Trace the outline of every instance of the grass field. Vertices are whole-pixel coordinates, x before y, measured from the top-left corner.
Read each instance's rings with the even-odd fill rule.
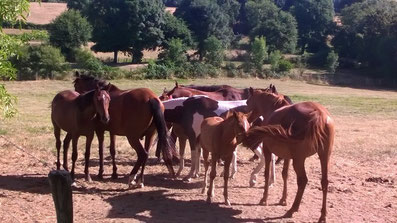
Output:
[[[362,89],[333,86],[308,84],[300,81],[284,80],[240,79],[219,78],[215,79],[180,80],[180,84],[227,84],[237,87],[266,87],[271,83],[275,84],[279,92],[290,96],[294,102],[310,100],[319,102],[328,108],[336,124],[336,135],[334,151],[332,155],[331,190],[331,206],[336,207],[330,210],[331,222],[350,221],[378,221],[387,222],[396,218],[397,196],[395,189],[397,161],[397,92],[377,89]],[[4,82],[8,90],[18,97],[19,114],[14,119],[0,120],[0,134],[23,148],[37,158],[44,160],[55,167],[55,143],[50,120],[50,103],[55,94],[61,90],[73,88],[72,81],[58,81],[40,80],[42,81]],[[45,171],[35,159],[3,142],[1,149],[0,162],[0,174],[4,177],[11,175],[13,180],[19,182],[18,174],[24,174],[26,166],[38,176],[44,175],[44,179],[39,178],[38,185],[45,181]],[[110,211],[108,215],[101,214],[84,209],[78,213],[76,219],[85,219],[86,215],[99,216],[96,221],[102,221],[112,215],[103,196],[111,200],[116,196],[125,202],[122,195],[117,192],[107,195],[84,193],[77,197],[76,205],[81,208],[86,199],[97,199],[100,211]],[[145,87],[150,88],[159,95],[165,87],[169,89],[175,85],[173,80],[116,80],[111,82],[123,89]],[[313,207],[319,202],[318,185],[319,171],[317,157],[309,159],[307,170],[312,183],[304,197],[307,206]],[[135,161],[135,153],[123,137],[118,137],[116,145],[119,163]],[[250,206],[239,205],[238,209],[244,211],[232,219],[263,219],[263,215],[271,215],[272,211],[254,214]],[[124,181],[113,183],[98,183],[87,185],[80,181],[84,188],[107,190],[123,185]],[[244,196],[248,198],[253,192],[247,190],[248,194],[239,196],[236,188],[243,187],[247,183],[241,181],[242,185],[236,182],[231,185],[234,202],[245,202]],[[318,215],[317,211],[313,214],[310,210],[302,207],[296,221],[307,221]],[[178,188],[178,193],[185,194],[184,202],[202,199],[188,188]],[[5,192],[3,203],[8,201],[6,196],[25,201],[25,196],[14,194],[15,188],[11,187],[10,192]],[[253,154],[247,150],[240,150],[242,160],[246,160]],[[37,197],[28,198],[39,203],[43,198],[47,206],[51,207],[47,197]],[[242,172],[242,177],[249,173],[251,166],[245,161],[241,161],[246,173]],[[289,183],[292,187],[289,198],[292,199],[296,188],[292,178]],[[83,156],[80,155],[77,172],[82,173]],[[152,184],[147,193],[158,193],[154,189],[164,190]],[[96,143],[94,139],[92,159],[97,160]],[[380,183],[368,184],[367,179],[381,179]],[[80,154],[83,154],[84,139],[81,139],[79,145]],[[255,199],[262,193],[260,188],[255,188],[255,197],[250,199]],[[117,215],[118,207],[113,206],[117,217],[124,216],[124,214]],[[36,212],[45,216],[44,210],[36,210]],[[122,170],[129,171],[130,167],[126,165]],[[152,165],[148,171],[156,175],[153,171]],[[125,214],[133,219],[143,219]],[[26,197],[30,197],[31,192],[27,191]],[[104,145],[110,145],[107,138]],[[17,169],[9,169],[17,164]],[[151,181],[155,181],[156,177],[150,177]],[[40,221],[41,217],[32,213]],[[110,172],[110,166],[104,170]],[[279,186],[272,190],[281,190]],[[3,199],[0,192],[0,204]],[[281,213],[283,209],[275,209]],[[5,208],[13,209],[12,205]],[[280,196],[278,191],[274,196]],[[134,192],[127,192],[134,196]],[[376,214],[369,214],[373,210]],[[109,151],[105,150],[106,157]],[[18,160],[16,164],[12,160]],[[178,207],[181,203],[175,203]],[[294,177],[293,171],[290,176]]]

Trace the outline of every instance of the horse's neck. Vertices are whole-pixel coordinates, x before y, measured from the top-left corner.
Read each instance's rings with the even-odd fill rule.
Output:
[[[222,130],[222,140],[226,143],[231,143],[231,144],[235,143],[234,140],[236,138],[235,125],[235,118],[233,117],[229,117],[219,124],[218,128],[221,128]]]
[[[121,91],[118,87],[112,84],[110,84],[109,92],[117,92]]]
[[[79,96],[75,99],[78,109],[80,112],[80,118],[84,119],[85,120],[90,120],[95,116],[96,112],[95,107],[93,102],[94,92],[95,91],[91,91],[91,92],[86,93]]]

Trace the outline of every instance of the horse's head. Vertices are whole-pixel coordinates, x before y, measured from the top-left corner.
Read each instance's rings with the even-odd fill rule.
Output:
[[[249,117],[249,121],[251,122],[258,118],[260,116],[266,117],[272,113],[272,112],[281,107],[290,104],[284,97],[284,95],[273,93],[272,89],[269,90],[271,91],[255,90],[257,89],[250,88],[250,96],[247,101],[247,107],[248,111],[252,112],[250,116]]]
[[[74,85],[75,91],[79,92],[80,94],[83,93],[96,89],[98,84],[101,87],[105,87],[106,83],[105,81],[101,80],[98,79],[92,76],[81,74],[77,71],[75,73],[75,80],[73,81]]]
[[[247,115],[241,112],[231,111],[229,111],[226,116],[226,119],[230,119],[230,118],[234,120],[234,129],[237,140],[238,144],[239,143],[243,140],[246,135],[246,133],[248,130],[250,126],[248,121],[247,119]]]
[[[109,87],[110,85],[106,86],[108,87],[103,88],[99,86],[96,87],[94,97],[94,103],[96,112],[100,117],[101,123],[102,121],[105,125],[106,124],[109,122],[110,118],[108,110],[109,109],[110,99],[109,92]]]
[[[165,101],[171,99],[172,99],[172,95],[170,94],[171,95],[167,94],[170,92],[165,89],[167,88],[164,88],[163,92],[159,97],[159,98],[161,101]]]

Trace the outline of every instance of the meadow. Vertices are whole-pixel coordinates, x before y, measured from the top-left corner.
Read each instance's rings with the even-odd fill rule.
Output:
[[[394,222],[397,218],[397,195],[396,191],[397,175],[397,92],[379,89],[365,89],[336,86],[310,84],[300,81],[279,79],[275,80],[217,78],[213,79],[179,80],[180,84],[227,84],[237,87],[266,87],[271,83],[276,85],[278,91],[291,97],[294,102],[307,101],[316,101],[327,107],[336,123],[336,135],[334,151],[331,157],[328,220],[332,222]],[[249,175],[255,165],[247,160],[252,156],[252,151],[239,147],[239,169],[235,179],[230,182],[229,191],[232,207],[224,207],[221,186],[224,181],[217,177],[215,204],[209,205],[205,203],[205,195],[200,194],[202,177],[188,184],[180,179],[172,180],[167,178],[165,165],[155,163],[152,149],[146,172],[145,188],[134,190],[127,190],[126,179],[122,178],[115,180],[110,179],[111,168],[108,158],[105,162],[105,180],[100,181],[93,177],[94,182],[90,184],[84,181],[83,166],[84,138],[79,138],[79,157],[76,171],[77,175],[77,186],[74,193],[74,210],[76,222],[133,222],[137,221],[156,222],[216,221],[225,222],[267,222],[283,214],[292,203],[296,188],[295,173],[290,169],[288,206],[273,206],[281,196],[281,166],[277,166],[277,182],[270,192],[270,206],[264,207],[257,204],[263,192],[263,177],[260,176],[257,187],[250,188],[248,183]],[[47,180],[49,170],[55,168],[55,143],[50,117],[50,103],[55,94],[62,90],[73,88],[72,80],[59,81],[47,80],[38,81],[4,82],[8,90],[18,98],[18,116],[12,119],[0,121],[0,222],[54,222],[56,217]],[[307,168],[309,183],[306,189],[301,207],[292,219],[281,220],[304,222],[317,220],[320,214],[321,200],[319,159],[316,155],[307,159]],[[174,80],[116,80],[111,82],[123,89],[142,87],[151,88],[156,94],[160,94],[164,88],[170,89],[175,85]],[[131,164],[136,160],[135,153],[130,147],[124,137],[118,137],[116,146],[119,174],[126,175],[132,169]],[[91,176],[97,173],[97,143],[93,140]],[[109,157],[109,151],[105,148],[105,157]],[[105,138],[105,145],[109,145],[109,140]],[[186,168],[183,174],[188,174]]]

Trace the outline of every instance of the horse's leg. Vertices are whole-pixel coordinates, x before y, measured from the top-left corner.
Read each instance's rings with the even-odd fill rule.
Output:
[[[236,147],[233,153],[231,161],[232,167],[232,171],[230,177],[230,178],[234,179],[234,177],[237,171],[237,147]]]
[[[263,152],[265,159],[265,183],[263,197],[260,202],[260,204],[267,205],[268,192],[269,188],[269,181],[270,174],[269,176],[270,168],[271,156],[271,152],[266,148],[264,148]]]
[[[265,164],[265,158],[263,154],[262,147],[261,145],[256,148],[255,147],[254,153],[259,157],[260,161],[256,168],[255,168],[251,174],[250,182],[249,182],[251,187],[255,186],[257,178],[257,176],[259,172],[263,167]]]
[[[176,176],[180,176],[181,173],[184,167],[185,162],[184,161],[184,157],[185,153],[186,143],[187,139],[183,137],[179,137],[179,147],[180,163],[179,168],[177,172]]]
[[[292,217],[293,213],[298,211],[305,188],[308,181],[304,166],[305,158],[295,158],[297,159],[293,159],[293,166],[295,171],[297,175],[297,179],[298,189],[294,202],[291,208],[288,210],[284,216],[288,218]]]
[[[209,188],[207,192],[207,202],[210,203],[212,202],[212,199],[214,195],[214,180],[216,176],[216,171],[217,161],[219,160],[219,156],[213,153],[212,154],[211,166],[210,179],[210,184]]]
[[[75,165],[76,161],[78,157],[78,151],[77,149],[79,136],[73,135],[72,138],[72,162],[71,177],[74,182]]]
[[[197,154],[196,141],[194,134],[190,134],[190,136],[188,137],[191,150],[191,167],[190,171],[186,177],[185,176],[184,180],[189,181],[190,181],[192,177],[193,177],[196,170],[195,171],[196,165],[196,158]]]
[[[68,155],[68,151],[71,139],[72,139],[72,135],[68,133],[67,133],[64,139],[63,144],[63,154],[64,158],[63,156],[64,161],[63,162],[63,166],[66,171],[68,171],[68,158],[67,160]]]
[[[145,146],[144,148],[147,154],[149,154],[149,151],[153,143],[155,134],[155,129],[156,131],[154,124],[152,127],[145,136]],[[144,183],[144,171],[147,159],[147,158],[142,162],[141,167],[142,167],[140,175],[137,183],[143,187]]]
[[[195,171],[193,177],[193,178],[197,178],[199,177],[201,164],[200,161],[202,150],[199,144],[197,142],[196,147],[196,154]]]
[[[280,205],[285,206],[287,205],[286,198],[287,200],[287,188],[288,182],[287,184],[288,179],[288,175],[290,162],[290,159],[284,159],[283,166],[282,174],[283,180],[283,190],[282,197],[279,202]]]
[[[103,151],[104,133],[104,131],[102,130],[97,130],[99,129],[95,130],[98,140],[98,144],[99,162],[99,169],[97,177],[100,179],[103,179],[104,166]]]
[[[57,170],[61,169],[60,168],[60,150],[61,146],[60,133],[60,128],[54,124],[53,127],[54,125],[54,134],[56,141],[57,157],[57,161],[56,166],[57,164]]]
[[[270,179],[269,186],[272,186],[275,182],[276,178],[275,171],[275,165],[276,157],[272,152],[271,157],[271,166]]]
[[[325,143],[324,147],[325,148],[317,150],[320,152],[318,154],[320,159],[322,175],[321,183],[322,187],[323,196],[323,200],[320,219],[319,218],[319,222],[326,222],[327,209],[326,205],[327,201],[328,183],[328,182],[329,161],[333,147],[334,135],[333,131],[333,126],[331,126],[332,128],[328,128],[329,133],[328,134],[327,143]]]
[[[127,137],[130,144],[135,150],[137,154],[138,158],[138,159],[133,168],[130,174],[128,181],[129,188],[131,188],[135,185],[137,185],[139,187],[144,187],[143,182],[142,182],[138,184],[136,181],[136,176],[139,169],[143,163],[145,163],[148,157],[148,153],[147,153],[142,145],[138,139],[130,137]]]
[[[204,183],[202,191],[202,195],[203,194],[206,192],[207,184],[207,179],[209,164],[210,164],[208,158],[209,158],[209,154],[208,149],[207,151],[204,147],[203,149],[203,153],[204,165],[205,170],[204,175]]]
[[[84,169],[85,177],[86,181],[91,182],[92,182],[92,180],[89,173],[89,169],[90,153],[91,145],[94,135],[94,133],[87,135],[86,139],[86,143],[85,160],[85,171]]]
[[[112,159],[113,171],[112,175],[112,179],[116,179],[118,178],[116,162],[115,161],[115,153],[116,153],[115,149],[116,137],[114,134],[110,133],[110,152]]]
[[[224,169],[224,177],[223,175],[224,181],[224,195],[225,203],[228,207],[229,206],[231,205],[229,200],[228,197],[228,188],[229,172],[231,161],[232,160],[234,155],[232,155],[225,158]]]

